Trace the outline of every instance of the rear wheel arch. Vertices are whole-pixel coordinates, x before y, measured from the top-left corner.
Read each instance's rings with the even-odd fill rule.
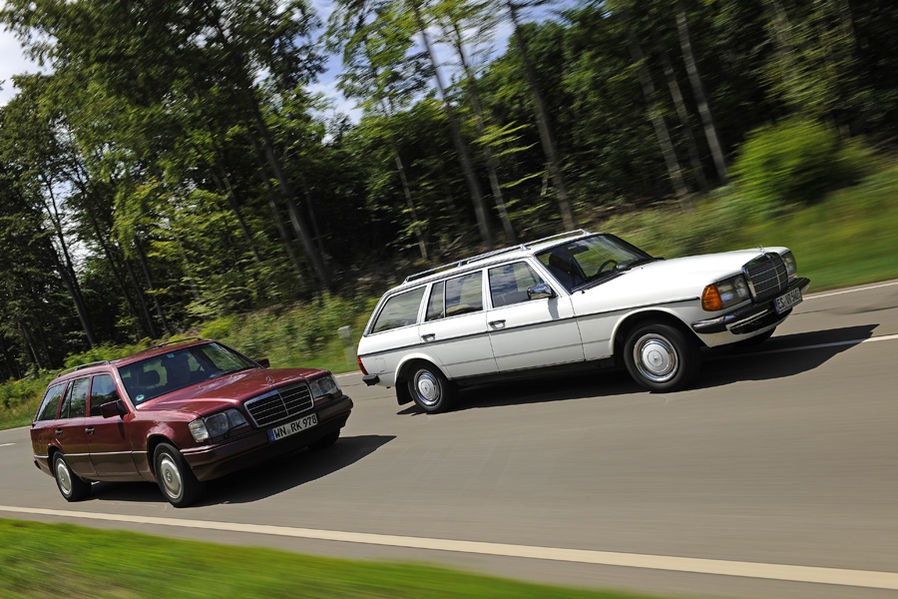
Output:
[[[397,398],[401,400],[407,398],[413,400],[424,412],[433,413],[445,411],[450,408],[456,394],[456,385],[447,378],[440,368],[430,361],[422,358],[408,360],[401,368],[396,382],[397,390]]]

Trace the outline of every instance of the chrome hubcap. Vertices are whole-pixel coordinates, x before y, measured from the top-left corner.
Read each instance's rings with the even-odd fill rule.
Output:
[[[158,473],[166,494],[173,498],[179,497],[182,490],[182,483],[180,471],[173,459],[170,455],[164,455],[159,462]]]
[[[56,475],[59,486],[62,492],[67,496],[72,493],[72,482],[71,475],[65,463],[61,459],[56,462]]]
[[[434,374],[426,370],[421,370],[416,373],[414,379],[414,389],[419,400],[426,405],[430,406],[435,404],[440,400],[441,392],[440,382]]]
[[[633,353],[634,361],[641,375],[651,381],[658,383],[666,382],[676,375],[678,368],[678,355],[672,344],[665,338],[656,334],[648,334],[640,338],[634,346]]]

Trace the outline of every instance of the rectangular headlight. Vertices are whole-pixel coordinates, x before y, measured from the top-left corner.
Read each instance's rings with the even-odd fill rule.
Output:
[[[311,393],[314,400],[317,400],[339,394],[340,393],[340,389],[336,381],[332,375],[328,375],[312,380],[309,384]]]
[[[786,251],[782,256],[783,261],[786,267],[787,275],[791,278],[795,277],[797,273],[797,264],[794,256],[791,251]]]
[[[189,423],[188,427],[194,439],[198,442],[202,442],[213,438],[222,436],[235,429],[248,424],[243,415],[237,409],[228,409],[228,410],[197,419]]]
[[[737,304],[749,298],[750,292],[745,277],[741,275],[737,275],[710,285],[706,286],[702,294],[702,308],[708,311],[718,311]]]

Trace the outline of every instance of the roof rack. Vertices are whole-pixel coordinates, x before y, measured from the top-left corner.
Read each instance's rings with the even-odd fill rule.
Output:
[[[69,373],[84,369],[91,367],[107,364],[111,362],[108,360],[101,360],[99,361],[95,361],[75,366],[64,369],[57,373],[56,377],[62,376]]]
[[[549,236],[532,241],[502,248],[489,251],[456,261],[444,264],[407,276],[403,282],[407,283],[441,271],[459,267],[468,264],[491,257],[516,250],[525,250],[537,244],[557,239],[575,236],[581,236],[589,234],[586,230],[582,229],[575,230]]]

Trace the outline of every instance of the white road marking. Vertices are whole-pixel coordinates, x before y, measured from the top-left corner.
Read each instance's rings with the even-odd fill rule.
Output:
[[[818,349],[866,344],[887,341],[894,341],[898,340],[898,334],[893,334],[864,338],[838,341],[792,347],[779,348],[775,348],[767,350],[761,350],[751,351],[752,355],[758,355],[782,353]]]
[[[898,280],[881,283],[873,284],[845,289],[828,292],[824,292],[808,294],[804,299],[817,299],[841,295],[861,292],[883,288],[898,285]]]
[[[0,448],[5,447],[7,447],[15,445],[15,443],[2,443],[4,444],[0,444]]]
[[[155,517],[134,516],[0,505],[0,511],[13,513],[72,518],[256,534],[429,550],[613,566],[641,568],[707,574],[893,590],[898,590],[898,573],[823,567],[776,564],[588,550],[392,535],[323,530],[280,526]]]

